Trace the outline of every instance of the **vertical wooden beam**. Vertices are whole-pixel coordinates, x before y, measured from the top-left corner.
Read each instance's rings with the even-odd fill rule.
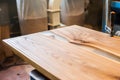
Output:
[[[10,32],[9,27],[10,29],[9,25],[3,25],[5,26],[0,26],[0,59],[1,57],[0,61],[4,59],[6,57],[12,56],[13,54],[11,50],[4,46],[3,47],[2,40],[10,37]]]
[[[0,63],[3,59],[4,61],[4,56],[1,44],[2,37],[1,34],[2,34],[1,31],[1,26],[0,29]]]
[[[55,27],[60,25],[60,6],[61,0],[49,0],[48,13],[48,25],[52,27]]]

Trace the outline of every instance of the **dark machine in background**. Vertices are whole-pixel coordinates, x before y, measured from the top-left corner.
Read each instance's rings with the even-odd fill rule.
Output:
[[[118,36],[120,36],[120,0],[116,0],[118,1],[112,1],[111,4],[111,11],[114,11],[115,13],[114,26],[113,30],[114,28],[114,34]]]
[[[111,10],[115,12],[116,14],[115,24],[118,25],[120,25],[120,1],[112,1],[111,6]]]
[[[105,32],[109,33],[113,32],[113,36],[114,35],[120,36],[120,0],[104,0],[103,5],[104,3],[103,9],[104,7],[103,12],[102,25],[102,31]],[[113,15],[111,15],[111,11],[113,13],[114,11],[114,22],[113,19]]]

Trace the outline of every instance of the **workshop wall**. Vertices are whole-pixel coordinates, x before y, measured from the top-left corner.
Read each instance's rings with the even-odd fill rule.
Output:
[[[18,24],[17,16],[16,7],[16,2],[15,1],[17,0],[0,0],[0,11],[1,9],[0,14],[0,66],[2,63],[6,58],[7,57],[14,55],[13,54],[10,50],[5,48],[2,43],[2,39],[4,39],[9,38],[12,33],[14,33],[13,30],[14,29],[17,31],[15,32],[19,31],[19,25],[17,25],[13,25],[16,24],[15,22],[17,22],[17,23]],[[14,19],[14,22],[13,21]]]
[[[4,61],[4,52],[2,46],[2,39],[9,37],[4,34],[6,33],[2,31],[6,30],[4,29],[9,27],[9,16],[8,11],[9,13],[8,8],[8,3],[5,3],[5,1],[1,0],[0,5],[0,64],[3,59]],[[7,30],[8,30],[8,29],[7,28]],[[4,36],[3,37],[3,35],[4,35]]]
[[[6,12],[9,14],[3,18],[5,19],[2,19],[2,21],[9,22],[10,28],[11,33],[10,34],[11,36],[15,36],[20,35],[20,31],[19,26],[18,18],[16,4],[16,0],[0,0],[0,4],[3,4],[1,5],[6,4],[7,6],[6,5],[7,10],[6,9],[3,10],[6,10]],[[5,20],[6,19],[8,20]]]

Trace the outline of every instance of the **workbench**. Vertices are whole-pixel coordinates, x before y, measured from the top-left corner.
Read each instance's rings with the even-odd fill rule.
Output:
[[[120,78],[120,45],[120,39],[118,38],[109,37],[109,35],[104,33],[92,30],[82,27],[74,25],[67,27],[53,30],[44,32],[40,32],[32,34],[22,36],[14,38],[3,40],[4,44],[8,47],[17,55],[23,59],[28,62],[40,72],[52,80],[119,80]]]

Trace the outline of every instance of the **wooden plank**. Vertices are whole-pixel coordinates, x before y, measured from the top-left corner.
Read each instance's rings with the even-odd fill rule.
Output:
[[[86,45],[77,45],[78,46],[81,47],[83,49],[87,50],[87,51],[90,51],[92,52],[111,59],[116,61],[119,61],[120,62],[120,58],[111,54],[109,54],[109,53],[102,50],[93,47],[87,46]],[[48,36],[57,40],[59,40],[64,42],[68,42],[69,43],[69,41],[63,37],[59,36],[53,33],[50,31],[41,32],[42,35]],[[117,37],[113,37],[114,38],[120,39],[120,38]],[[76,44],[75,44],[76,45]]]
[[[120,78],[120,62],[114,61],[112,60],[101,56],[93,53],[93,52],[85,50],[80,47],[73,44],[57,40],[53,38],[44,36],[39,33],[35,33],[37,34],[33,34],[15,38],[4,40],[4,43],[10,47],[14,52],[22,58],[27,61],[31,64],[39,71],[48,77],[53,80],[119,80]]]
[[[72,26],[68,27],[55,30],[52,30],[53,33],[54,31],[54,33],[63,37],[67,39],[69,42],[77,44],[84,45],[96,48],[102,50],[118,57],[120,57],[120,45],[119,47],[120,43],[120,39],[115,38],[111,37],[107,34],[100,32],[89,29],[82,27],[74,25],[75,26]]]

